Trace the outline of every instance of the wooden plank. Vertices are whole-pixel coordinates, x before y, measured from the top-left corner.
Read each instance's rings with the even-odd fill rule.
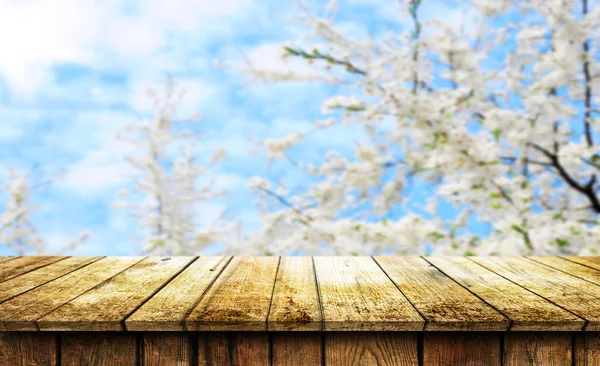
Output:
[[[136,335],[131,333],[97,332],[68,332],[66,333],[61,333],[61,366],[68,366],[91,365],[98,366],[131,365],[138,365]]]
[[[111,257],[105,258],[34,289],[0,304],[0,330],[38,330],[35,321],[62,305],[138,262],[145,257]]]
[[[563,256],[565,257],[560,257],[560,258],[573,262],[577,263],[593,268],[597,270],[600,270],[600,257],[598,256]]]
[[[182,366],[195,365],[195,349],[192,342],[198,340],[188,332],[164,332],[143,332],[143,343],[141,355],[143,360],[141,364],[145,366]]]
[[[252,330],[254,331],[267,330],[267,318],[274,284],[279,260],[279,257],[235,257],[216,280],[198,304],[186,318],[185,323],[187,330],[202,331]]]
[[[434,265],[444,273],[491,305],[514,322],[509,330],[514,331],[580,331],[585,324],[584,320],[504,278],[464,257],[432,257],[424,258]]]
[[[42,285],[91,263],[104,257],[70,257],[30,272],[26,273],[18,277],[0,283],[0,302],[4,301],[37,287]]]
[[[270,365],[269,349],[269,341],[267,332],[210,332],[206,333],[199,333],[198,350],[198,365],[217,366],[223,365],[266,366]]]
[[[57,365],[57,337],[54,333],[22,332],[0,332],[0,365],[20,366],[41,365],[48,366],[53,365]]]
[[[364,365],[367,366],[373,365],[388,366],[414,366],[418,365],[418,354],[417,350],[418,342],[418,335],[414,333],[380,332],[332,332],[330,333],[325,333],[325,364],[329,365],[344,366]]]
[[[195,259],[195,257],[163,257],[153,256],[145,259],[62,306],[52,312],[37,320],[40,330],[48,330],[65,331],[69,330],[106,331],[113,331],[124,330],[122,321],[187,265]]]
[[[1,263],[8,261],[13,260],[19,257],[17,256],[0,256],[0,263]]]
[[[322,332],[276,332],[271,335],[271,341],[272,365],[283,366],[297,366],[300,359],[304,365],[319,366],[323,365],[322,360],[323,351],[322,346]]]
[[[315,267],[319,289],[319,293],[322,304],[325,330],[374,330],[419,331],[423,329],[424,320],[379,267],[371,257],[314,257]]]
[[[0,282],[2,282],[47,265],[68,258],[63,256],[24,256],[0,263]]]
[[[423,338],[423,366],[429,365],[434,366],[441,365],[448,366],[452,365],[471,366],[479,366],[483,365],[490,366],[501,364],[500,333],[496,332],[425,332]]]
[[[539,264],[527,259],[518,257],[468,257],[472,260],[502,276],[535,293],[564,308],[589,321],[585,330],[594,331],[600,330],[600,308],[598,304],[600,297],[600,286],[591,283],[549,267]]]
[[[185,318],[191,311],[221,272],[230,261],[231,257],[200,257],[157,293],[125,320],[126,330],[135,331],[151,330],[156,331],[185,331],[184,322]]]
[[[543,264],[587,281],[600,285],[600,270],[576,263],[560,257],[550,257],[532,256],[527,258],[535,262]]]
[[[312,257],[282,257],[280,262],[268,319],[268,331],[307,331],[311,330],[316,331],[322,330],[322,319]]]
[[[574,335],[574,366],[600,366],[600,333],[593,333],[588,332],[584,333],[579,333]]]
[[[511,332],[504,335],[503,361],[505,366],[534,365],[561,365],[568,366],[572,365],[572,333],[538,332]]]
[[[450,330],[493,331],[507,330],[510,325],[510,321],[500,313],[465,289],[422,258],[418,257],[377,257],[375,259],[391,279],[419,312],[419,313],[428,319],[425,327],[425,331]]]

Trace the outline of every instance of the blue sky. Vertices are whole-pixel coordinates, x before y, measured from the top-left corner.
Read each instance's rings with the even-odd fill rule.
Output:
[[[124,123],[147,110],[148,102],[143,93],[146,86],[163,86],[164,72],[169,72],[187,92],[181,112],[201,111],[205,127],[206,149],[223,145],[228,148],[230,157],[215,173],[218,184],[231,191],[231,197],[203,208],[207,215],[229,205],[249,230],[259,224],[252,196],[246,188],[246,180],[255,174],[292,181],[301,178],[292,170],[279,166],[267,172],[265,158],[247,153],[247,137],[260,139],[279,136],[309,127],[312,120],[320,118],[320,101],[336,90],[315,84],[255,85],[243,87],[245,76],[213,67],[213,60],[239,60],[242,53],[257,65],[278,67],[279,44],[303,33],[303,29],[283,18],[296,10],[290,0],[230,0],[218,2],[206,0],[86,0],[26,0],[22,1],[0,0],[0,41],[3,51],[0,64],[0,171],[10,168],[27,169],[39,163],[36,175],[40,179],[65,171],[64,176],[51,186],[35,195],[34,202],[39,208],[34,217],[35,224],[52,249],[60,247],[82,230],[91,230],[95,235],[71,254],[81,255],[126,255],[138,253],[139,245],[130,240],[138,229],[125,213],[110,208],[119,189],[126,187],[124,154],[114,137]],[[353,35],[363,38],[368,30],[376,34],[388,27],[398,29],[402,26],[394,0],[349,0],[341,2],[340,27]],[[355,131],[334,138],[321,137],[296,153],[307,159],[316,159],[333,144],[337,149],[350,153],[360,134]],[[460,21],[462,12],[452,2],[428,1],[423,7],[423,17],[443,15]],[[7,253],[0,244],[0,254]]]

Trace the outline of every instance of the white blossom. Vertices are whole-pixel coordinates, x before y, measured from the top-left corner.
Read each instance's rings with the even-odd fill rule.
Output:
[[[599,192],[600,143],[600,66],[599,41],[600,8],[590,2],[588,15],[582,14],[579,1],[535,0],[520,3],[509,0],[474,0],[465,3],[475,15],[476,30],[464,32],[443,17],[430,21],[414,20],[408,12],[416,4],[417,14],[430,5],[426,2],[401,2],[403,30],[399,35],[390,32],[370,41],[356,41],[339,30],[331,17],[322,17],[304,7],[298,18],[312,37],[312,44],[306,40],[285,42],[287,58],[304,59],[314,72],[312,80],[336,84],[337,92],[320,103],[322,114],[335,114],[336,119],[316,120],[314,130],[262,141],[271,160],[284,159],[294,163],[290,168],[305,170],[306,181],[294,182],[295,189],[279,190],[265,178],[252,177],[250,185],[258,196],[274,205],[263,214],[262,226],[243,247],[246,253],[283,253],[300,250],[305,254],[596,254],[600,241],[598,219],[600,213]],[[305,162],[291,148],[309,144],[316,133],[327,134],[331,126],[363,126],[365,137],[341,151],[331,148],[319,162]],[[489,228],[489,233],[476,235],[467,230],[472,219]],[[428,184],[427,192],[411,193],[407,188],[414,179]],[[307,81],[306,73],[289,72],[278,81]],[[440,201],[452,204],[455,215],[439,215]],[[263,80],[271,71],[237,67]],[[588,119],[584,120],[584,104],[589,104]],[[426,195],[422,206],[414,203]],[[588,52],[582,45],[590,39]],[[584,75],[584,63],[590,72]]]

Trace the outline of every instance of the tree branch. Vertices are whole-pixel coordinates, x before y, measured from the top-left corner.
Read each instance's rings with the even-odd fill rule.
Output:
[[[600,213],[600,199],[597,195],[594,187],[596,183],[596,176],[594,173],[587,184],[582,185],[572,178],[560,162],[557,154],[553,153],[542,147],[534,143],[530,143],[530,146],[544,154],[550,161],[552,165],[557,171],[563,180],[573,189],[587,197],[590,202],[592,210],[597,213]]]
[[[588,38],[583,44],[584,57],[583,64],[583,72],[584,76],[585,84],[584,116],[584,124],[586,141],[589,147],[593,146],[594,143],[593,140],[590,122],[591,114],[591,103],[592,99],[591,82],[590,68],[588,57],[589,59],[589,51],[590,47],[589,40]],[[584,17],[588,12],[588,0],[582,0],[583,9],[583,13]]]

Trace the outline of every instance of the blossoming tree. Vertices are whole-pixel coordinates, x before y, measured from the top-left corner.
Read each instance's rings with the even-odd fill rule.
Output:
[[[32,193],[38,191],[54,181],[57,177],[34,184],[31,180],[32,170],[25,172],[9,169],[0,185],[0,200],[2,209],[0,213],[0,246],[7,246],[8,250],[16,255],[31,254],[41,255],[48,254],[68,253],[91,236],[90,232],[84,231],[60,248],[48,249],[48,244],[32,222],[31,216],[37,208],[32,202]]]
[[[219,217],[213,218],[211,222],[202,222],[198,210],[207,202],[224,194],[213,187],[213,182],[205,178],[209,169],[227,157],[224,149],[217,149],[209,156],[200,156],[198,145],[201,140],[196,123],[200,118],[178,118],[177,108],[185,91],[178,87],[169,76],[164,95],[158,95],[156,90],[148,89],[148,95],[154,103],[152,119],[135,121],[128,124],[124,133],[118,137],[131,147],[131,154],[125,158],[131,166],[131,188],[120,191],[119,197],[113,206],[127,210],[134,219],[140,223],[144,246],[142,253],[156,255],[182,255],[197,254],[208,246],[223,239],[236,227],[235,223],[225,224]]]
[[[600,171],[599,131],[600,60],[600,7],[587,0],[471,0],[465,3],[477,21],[473,30],[451,24],[443,19],[422,19],[421,13],[427,1],[400,1],[406,30],[363,41],[354,39],[335,27],[334,19],[336,4],[332,2],[324,16],[302,7],[298,20],[311,31],[310,37],[282,44],[282,58],[306,61],[310,70],[272,70],[247,63],[233,66],[266,82],[304,81],[323,82],[345,92],[324,101],[321,109],[332,116],[316,121],[312,130],[263,141],[261,145],[272,160],[289,160],[290,168],[303,170],[307,184],[295,189],[256,176],[250,186],[268,201],[261,230],[252,239],[256,252],[284,253],[298,249],[307,254],[533,254],[596,253],[600,243],[600,187],[597,176]],[[309,164],[294,154],[294,148],[339,126],[362,126],[366,139],[356,144],[354,157],[335,150],[327,153],[319,164]],[[479,236],[465,228],[471,223],[490,228]],[[425,198],[407,188],[411,183],[427,187]],[[440,214],[439,204],[451,205],[455,214]]]

